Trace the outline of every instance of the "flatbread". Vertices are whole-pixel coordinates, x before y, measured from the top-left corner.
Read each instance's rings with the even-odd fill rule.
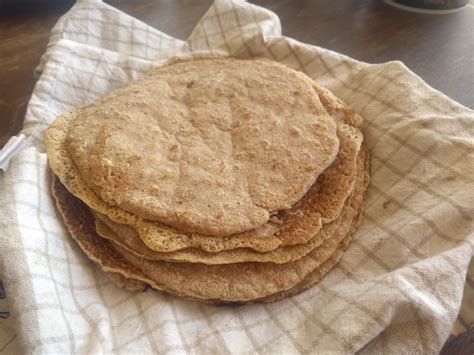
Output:
[[[366,158],[366,151],[362,149],[358,160],[357,177],[354,186],[354,190],[351,197],[347,200],[346,205],[341,214],[335,221],[328,224],[312,238],[308,242],[290,246],[280,247],[274,250],[264,253],[253,250],[249,248],[239,248],[222,251],[218,253],[210,253],[194,248],[183,249],[175,252],[157,252],[148,248],[139,237],[133,228],[123,225],[116,224],[110,221],[107,217],[96,214],[96,229],[98,234],[103,237],[114,242],[135,255],[149,260],[174,261],[197,262],[211,265],[216,264],[228,264],[240,262],[271,262],[280,264],[298,260],[315,248],[319,246],[325,241],[333,236],[338,225],[350,223],[353,222],[347,208],[351,203],[354,205],[360,205],[367,185],[364,179],[365,171],[364,166]]]
[[[80,176],[74,163],[65,147],[69,122],[73,113],[63,115],[49,128],[45,136],[50,167],[71,192],[89,205],[89,207],[109,217],[113,222],[133,227],[149,248],[161,252],[168,252],[188,248],[199,248],[208,252],[217,252],[237,248],[249,248],[263,252],[275,249],[281,246],[305,243],[319,231],[323,222],[327,223],[337,218],[351,190],[355,177],[355,163],[362,136],[359,129],[362,119],[327,90],[314,84],[313,87],[320,96],[325,108],[338,119],[337,126],[337,134],[341,142],[340,151],[335,161],[320,177],[305,196],[306,202],[315,201],[320,205],[314,204],[303,213],[305,201],[300,202],[290,210],[280,212],[262,226],[250,231],[225,237],[212,237],[194,233],[187,234],[158,222],[152,222],[141,217],[105,203],[87,186]],[[323,181],[327,182],[323,189]],[[292,232],[297,227],[297,233]],[[285,228],[280,228],[287,223]]]
[[[299,260],[285,264],[259,263],[244,263],[224,265],[212,265],[147,261],[136,257],[117,246],[113,247],[118,252],[111,252],[109,247],[105,247],[109,242],[97,236],[93,228],[93,219],[87,208],[77,199],[68,193],[56,180],[52,188],[58,202],[59,208],[71,234],[78,240],[80,245],[84,243],[84,238],[90,245],[84,249],[91,259],[99,262],[105,271],[119,272],[124,276],[144,281],[158,289],[173,293],[183,294],[197,299],[217,299],[225,301],[248,301],[269,296],[269,295],[291,289],[301,282],[314,270],[330,258],[337,249],[338,245],[352,229],[350,225],[343,229],[338,229],[334,237]],[[360,211],[360,206],[353,206],[353,220]],[[87,232],[92,235],[84,236]],[[75,229],[80,229],[78,234]]]
[[[354,224],[344,231],[338,231],[339,235],[325,243],[322,247],[316,249],[299,261],[280,265],[261,263],[252,263],[212,266],[193,264],[158,262],[150,262],[152,270],[145,269],[153,275],[149,275],[127,262],[128,257],[123,257],[123,251],[118,252],[112,247],[110,242],[98,236],[95,231],[93,224],[93,217],[88,209],[83,203],[68,192],[56,177],[53,177],[52,191],[59,210],[70,233],[90,259],[98,263],[103,270],[107,272],[117,273],[127,278],[138,280],[150,285],[154,288],[182,297],[195,299],[206,302],[217,303],[257,301],[270,302],[278,300],[301,291],[316,282],[337,263],[341,256],[340,250],[346,246],[353,230],[360,220],[362,206],[353,206],[353,218]],[[368,168],[370,161],[367,153],[365,181],[364,185],[368,184]],[[128,287],[126,279],[120,278],[121,287]],[[239,284],[243,280],[250,282],[243,285]],[[338,240],[344,241],[337,246]],[[187,280],[191,282],[191,286],[187,285]],[[185,286],[181,290],[179,285]],[[182,282],[177,282],[176,277]],[[194,289],[198,284],[198,290]]]
[[[256,228],[268,221],[271,213],[289,208],[303,197],[319,175],[334,161],[339,146],[334,119],[327,113],[305,75],[278,63],[267,60],[246,60],[213,58],[177,62],[153,69],[138,81],[109,94],[99,101],[73,111],[66,141],[66,146],[83,180],[104,202],[148,219],[161,222],[184,232],[218,236],[226,236]]]

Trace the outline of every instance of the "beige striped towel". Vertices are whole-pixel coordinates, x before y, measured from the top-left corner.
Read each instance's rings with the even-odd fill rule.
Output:
[[[0,176],[1,265],[0,274],[7,295],[0,303],[0,312],[10,312],[10,318],[0,320],[0,349],[33,353],[149,353],[153,352],[240,353],[350,353],[362,349],[362,353],[434,353],[439,350],[456,324],[458,330],[474,322],[474,265],[469,266],[473,255],[474,175],[474,113],[431,88],[399,62],[370,65],[322,48],[301,43],[282,35],[279,19],[271,11],[240,1],[216,0],[186,41],[177,40],[101,2],[91,0],[78,2],[54,27],[49,45],[39,68],[41,74],[29,103],[23,132],[29,145],[14,156],[7,171]],[[252,305],[234,308],[209,306],[181,300],[155,292],[135,294],[117,288],[87,260],[66,233],[51,200],[47,164],[42,137],[44,131],[58,115],[77,106],[86,104],[138,78],[158,61],[198,51],[220,51],[236,57],[267,57],[304,72],[352,106],[366,118],[366,141],[372,153],[372,182],[368,192],[367,208],[352,245],[339,266],[315,287],[293,298],[271,305]]]

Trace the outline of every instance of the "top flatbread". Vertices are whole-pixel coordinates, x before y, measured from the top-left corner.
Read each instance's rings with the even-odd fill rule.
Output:
[[[242,60],[214,58],[184,61],[156,68],[135,83],[111,93],[97,102],[74,111],[74,118],[69,124],[66,146],[84,181],[105,202],[151,220],[158,221],[189,233],[195,232],[207,235],[224,236],[253,229],[267,222],[272,212],[289,208],[303,197],[319,175],[334,161],[339,146],[334,119],[325,110],[307,77],[281,64],[262,60]]]
[[[193,247],[209,252],[217,252],[237,248],[249,248],[259,251],[269,251],[284,245],[293,245],[306,242],[318,232],[323,222],[329,222],[337,218],[350,192],[355,179],[356,159],[362,140],[361,127],[362,119],[326,89],[314,84],[314,88],[328,112],[337,119],[337,133],[341,143],[337,158],[331,166],[324,171],[299,204],[288,210],[281,211],[275,220],[271,220],[257,229],[225,237],[206,236],[194,233],[184,233],[161,223],[149,221],[141,217],[105,203],[87,186],[80,176],[65,146],[68,124],[72,113],[63,115],[51,125],[45,136],[50,167],[70,192],[82,200],[92,209],[110,218],[113,222],[131,226],[150,249],[162,252],[168,252]],[[287,219],[288,225],[299,230],[293,231],[288,227],[281,229]],[[304,205],[308,209],[304,213]]]

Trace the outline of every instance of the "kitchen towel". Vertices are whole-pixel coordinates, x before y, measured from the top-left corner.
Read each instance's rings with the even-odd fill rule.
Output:
[[[430,87],[401,63],[367,64],[326,49],[302,43],[282,35],[278,17],[270,11],[242,1],[216,0],[186,41],[175,39],[99,1],[79,1],[52,29],[50,42],[37,70],[40,75],[28,106],[23,133],[28,145],[14,156],[7,171],[0,176],[1,275],[6,296],[0,304],[0,312],[10,317],[0,320],[0,349],[33,353],[149,353],[153,352],[236,353],[352,353],[434,353],[440,350],[456,323],[459,330],[474,322],[473,216],[474,212],[474,113]],[[240,58],[263,57],[272,59],[304,73],[333,92],[365,118],[365,138],[372,155],[372,174],[363,221],[341,263],[316,286],[298,296],[270,305],[256,304],[237,307],[216,307],[178,299],[159,292],[132,293],[115,287],[83,254],[65,230],[49,192],[50,180],[43,138],[44,130],[62,113],[94,101],[114,89],[136,80],[158,63],[175,56],[186,56],[197,52],[213,52]]]

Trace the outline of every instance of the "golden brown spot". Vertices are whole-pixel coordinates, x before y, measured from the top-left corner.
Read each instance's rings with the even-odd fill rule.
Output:
[[[302,133],[301,132],[298,128],[294,127],[290,127],[289,129],[289,133],[294,136],[298,136]]]

